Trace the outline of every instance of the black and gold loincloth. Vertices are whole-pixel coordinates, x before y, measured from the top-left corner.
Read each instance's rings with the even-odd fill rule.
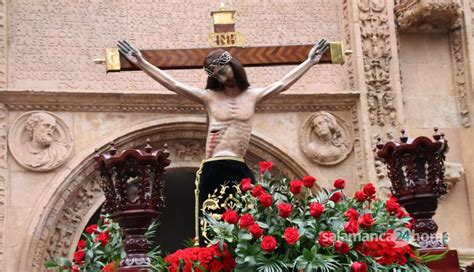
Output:
[[[223,212],[228,208],[233,208],[235,205],[235,195],[240,182],[243,178],[251,178],[254,184],[255,178],[252,172],[242,158],[232,157],[217,157],[208,159],[202,161],[200,169],[196,172],[195,207],[195,227],[196,235],[199,239],[200,246],[204,246],[208,239],[205,231],[202,233],[200,232],[206,228],[206,223],[202,218],[204,214],[212,215],[215,219],[219,219]]]

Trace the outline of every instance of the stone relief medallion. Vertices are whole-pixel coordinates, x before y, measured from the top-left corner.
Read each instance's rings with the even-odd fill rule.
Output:
[[[24,167],[33,171],[47,171],[52,170],[62,165],[71,155],[73,143],[73,137],[70,129],[63,120],[57,115],[53,113],[44,111],[32,111],[23,114],[14,121],[9,131],[8,142],[11,153],[17,162]]]
[[[343,120],[325,111],[319,111],[309,116],[304,122],[300,130],[299,140],[301,148],[307,158],[316,163],[322,165],[334,165],[343,161],[351,151],[353,146],[348,128]]]

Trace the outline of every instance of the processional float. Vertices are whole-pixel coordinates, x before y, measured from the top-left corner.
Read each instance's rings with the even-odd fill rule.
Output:
[[[439,198],[447,193],[447,186],[444,181],[444,164],[448,150],[448,143],[444,134],[434,128],[433,140],[427,137],[422,136],[412,139],[405,135],[404,128],[398,141],[390,141],[384,144],[380,138],[376,146],[378,150],[377,156],[387,164],[388,176],[391,182],[391,193],[406,210],[414,220],[413,229],[415,237],[420,246],[420,252],[430,254],[447,254],[443,259],[426,264],[434,271],[459,271],[459,262],[456,250],[448,250],[446,235],[437,233],[439,227],[433,219],[437,209]]]

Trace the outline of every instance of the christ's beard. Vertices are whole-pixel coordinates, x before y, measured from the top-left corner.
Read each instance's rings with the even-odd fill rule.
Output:
[[[45,147],[46,147],[50,146],[53,141],[54,140],[52,135],[48,133],[43,133],[39,135],[37,135],[37,137],[35,139],[38,143]]]
[[[231,79],[227,79],[224,84],[228,87],[232,87],[231,88],[235,86],[235,81]]]

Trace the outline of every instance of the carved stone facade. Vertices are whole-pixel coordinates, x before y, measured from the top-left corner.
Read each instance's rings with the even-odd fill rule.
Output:
[[[170,171],[197,170],[204,155],[206,120],[204,107],[180,96],[172,94],[140,72],[105,73],[103,66],[91,64],[93,59],[103,57],[105,48],[113,47],[117,39],[128,38],[140,48],[183,48],[208,47],[207,36],[211,29],[210,11],[219,7],[204,0],[183,1],[66,1],[0,0],[0,102],[0,181],[0,271],[42,271],[46,260],[62,255],[71,257],[83,227],[102,203],[103,197],[94,180],[96,174],[91,161],[95,148],[103,149],[113,140],[119,148],[142,147],[149,137],[154,147],[168,142],[171,158]],[[353,53],[346,55],[345,65],[316,65],[288,91],[258,106],[246,160],[255,172],[259,160],[273,160],[278,172],[294,178],[309,174],[317,177],[319,186],[331,186],[334,179],[346,178],[346,191],[350,196],[365,182],[376,181],[382,197],[389,187],[384,165],[374,159],[373,148],[377,135],[387,139],[397,138],[399,129],[405,126],[410,136],[431,135],[433,125],[446,133],[451,148],[447,160],[465,168],[465,177],[460,179],[440,204],[437,221],[441,230],[451,233],[450,248],[462,248],[465,255],[473,255],[474,249],[474,231],[468,219],[474,210],[468,200],[474,195],[474,150],[469,146],[474,134],[471,124],[472,90],[474,34],[472,21],[474,4],[451,0],[326,0],[266,1],[225,1],[229,8],[238,10],[236,29],[246,37],[248,46],[308,44],[322,37],[341,42]],[[8,144],[12,154],[19,144],[15,142],[14,121],[31,111],[45,111],[62,120],[71,130],[71,156],[55,169],[38,173],[22,166],[7,151]],[[348,145],[339,159],[326,163],[316,162],[305,154],[304,146],[315,140],[314,134],[300,147],[300,129],[311,132],[306,122],[316,112],[326,112],[336,118]],[[253,85],[264,86],[279,79],[294,66],[246,68],[249,80]],[[207,76],[201,70],[171,70],[170,75],[190,85],[203,87]],[[438,28],[427,31],[428,22],[435,22]]]
[[[0,104],[0,268],[4,267],[5,263],[5,226],[6,221],[5,219],[6,215],[7,203],[6,204],[7,198],[8,171],[7,158],[7,132],[8,128],[7,117],[7,111],[4,104]]]
[[[461,3],[456,0],[399,0],[394,8],[396,16],[396,21],[398,28],[402,31],[411,31],[422,32],[439,31],[449,33],[452,58],[455,67],[453,72],[455,80],[455,86],[459,109],[459,113],[462,119],[462,125],[469,128],[471,124],[470,105],[468,94],[469,87],[467,85],[469,80],[466,71],[466,61],[467,63],[466,50],[465,26],[462,17]]]
[[[9,148],[16,161],[24,167],[33,171],[49,171],[59,167],[70,157],[73,145],[73,137],[69,127],[61,118],[53,113],[44,111],[33,111],[24,113],[15,120],[12,125],[9,132]]]
[[[461,6],[458,0],[453,0],[396,0],[396,5],[394,9],[396,16],[396,22],[398,27],[403,30],[408,30],[421,29],[425,31],[429,31],[445,29],[454,24],[459,17],[460,10]]]
[[[48,202],[44,215],[40,216],[40,227],[34,231],[41,238],[27,248],[34,256],[33,261],[25,260],[24,267],[32,267],[34,271],[41,270],[45,261],[61,256],[71,256],[71,244],[75,243],[84,227],[85,222],[84,218],[104,200],[97,180],[98,174],[94,167],[94,163],[91,159],[92,155],[88,155],[83,165],[79,166],[80,170],[71,172],[63,183],[61,192]],[[173,164],[168,168],[172,170],[190,166],[187,159],[180,155],[180,150],[172,147],[200,145],[199,150],[194,154],[198,156],[193,160],[195,171],[199,165],[199,161],[204,155],[203,145],[206,136],[204,123],[194,125],[184,122],[180,124],[166,124],[144,128],[136,131],[131,135],[116,139],[118,149],[130,148],[135,147],[132,143],[144,143],[148,137],[154,146],[159,146],[166,142],[173,151],[172,156]],[[277,163],[277,172],[284,173],[290,177],[303,176],[307,173],[291,164],[291,158],[254,136],[251,143],[246,159],[250,163],[268,159]],[[187,128],[180,133],[175,132]],[[152,139],[148,136],[152,133]],[[265,152],[265,158],[261,157]]]
[[[323,165],[334,165],[343,161],[352,150],[351,134],[349,134],[347,126],[344,121],[330,113],[323,111],[312,114],[308,117],[300,128],[299,142],[301,147],[307,158],[315,163]]]
[[[365,82],[367,89],[367,99],[370,124],[382,127],[386,125],[391,126],[397,125],[397,113],[395,93],[391,84],[390,64],[392,57],[390,39],[394,36],[390,32],[389,25],[388,10],[386,1],[374,0],[363,0],[358,2],[362,51],[363,55]]]

